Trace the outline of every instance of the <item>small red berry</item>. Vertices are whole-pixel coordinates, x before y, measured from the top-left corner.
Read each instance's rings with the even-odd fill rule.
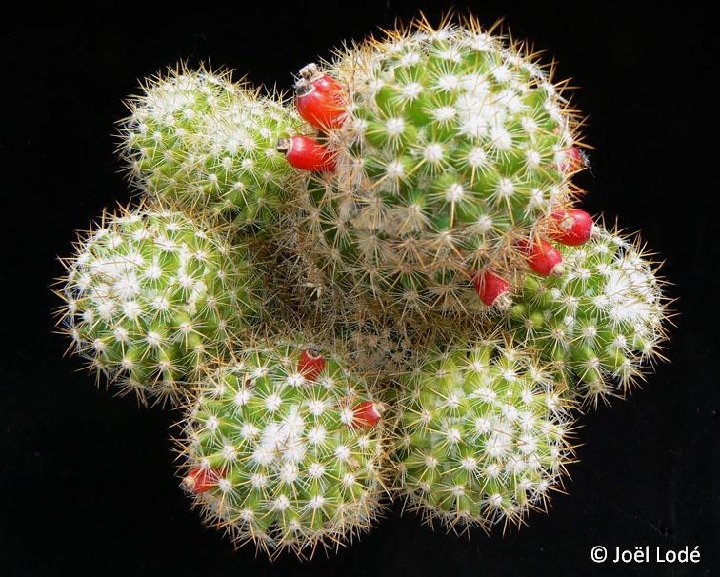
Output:
[[[314,381],[324,369],[326,365],[326,360],[319,352],[311,348],[302,351],[298,365],[297,370],[308,380]]]
[[[345,110],[343,99],[343,89],[339,82],[319,70],[315,64],[309,64],[300,71],[301,78],[295,83],[296,99],[296,106],[301,116],[314,127],[322,130],[335,129],[342,125],[342,116]]]
[[[509,294],[510,286],[508,281],[489,270],[477,274],[473,279],[473,284],[481,300],[486,306],[491,307],[496,306],[501,309],[509,308],[511,301]]]
[[[589,167],[589,160],[586,154],[577,147],[573,147],[568,150],[565,153],[563,161],[559,163],[559,169],[565,172],[575,172],[583,169]]]
[[[211,468],[192,468],[183,480],[183,484],[187,489],[196,494],[200,494],[206,492],[216,486],[221,473]]]
[[[553,222],[550,231],[550,237],[558,243],[569,246],[578,246],[583,244],[589,240],[592,232],[593,223],[592,218],[589,213],[581,209],[570,209],[568,210],[559,210],[552,213],[551,218]]]
[[[382,417],[382,413],[387,409],[384,403],[376,403],[369,401],[364,401],[353,407],[353,417],[352,426],[360,428],[368,428],[376,426]]]
[[[335,162],[334,155],[331,154],[326,147],[319,143],[311,137],[298,135],[278,140],[277,150],[284,153],[290,165],[297,169],[312,171],[333,171],[335,168]]]
[[[545,240],[541,240],[532,244],[528,251],[529,257],[529,265],[531,269],[542,276],[559,275],[563,273],[563,257],[559,250],[554,247]]]

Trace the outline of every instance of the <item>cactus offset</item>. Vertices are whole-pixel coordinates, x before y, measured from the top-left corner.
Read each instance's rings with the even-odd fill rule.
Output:
[[[561,247],[566,263],[564,274],[556,277],[527,276],[518,294],[513,296],[515,303],[508,313],[508,323],[516,343],[539,349],[542,359],[555,367],[572,395],[592,404],[611,396],[623,396],[631,385],[638,379],[649,362],[659,355],[658,347],[665,338],[666,300],[662,293],[663,281],[656,276],[655,266],[637,243],[630,242],[620,234],[596,226],[589,242],[581,247]]]
[[[101,225],[77,242],[75,255],[64,262],[67,274],[58,293],[67,303],[61,311],[63,331],[72,337],[74,351],[90,361],[91,367],[107,376],[122,391],[134,391],[144,403],[147,396],[156,401],[175,400],[185,392],[188,378],[211,359],[228,354],[227,343],[238,335],[260,312],[261,305],[259,285],[249,273],[248,253],[241,245],[230,246],[222,236],[202,230],[186,216],[179,212],[140,209],[104,216]]]
[[[520,524],[530,510],[545,508],[550,491],[560,485],[566,464],[571,460],[572,450],[568,440],[570,427],[563,401],[553,390],[550,376],[528,354],[487,341],[473,345],[465,341],[455,341],[442,350],[419,355],[416,367],[401,378],[402,389],[397,405],[399,428],[395,454],[399,470],[398,489],[412,508],[420,510],[428,520],[439,518],[446,527],[455,529],[478,525],[486,529],[497,523]]]
[[[347,371],[340,358],[313,351],[297,340],[244,349],[233,364],[223,367],[207,378],[199,398],[190,411],[186,421],[186,438],[180,443],[186,456],[185,483],[195,495],[195,501],[209,523],[226,529],[238,545],[250,541],[273,557],[285,548],[293,550],[299,555],[310,555],[318,546],[337,547],[348,542],[353,536],[370,527],[381,509],[385,453],[383,420],[378,421],[382,408],[362,381]],[[215,478],[215,482],[204,482],[202,492],[195,487],[199,471],[204,471],[202,479]]]
[[[232,83],[228,72],[215,73],[203,69],[196,71],[177,69],[148,81],[142,93],[127,103],[131,115],[121,123],[121,150],[136,185],[148,194],[183,210],[202,211],[216,223],[231,222],[237,226],[264,225],[274,219],[286,196],[285,181],[291,172],[275,147],[278,139],[297,129],[300,121],[291,109],[283,106],[276,95],[267,97],[243,83]]]

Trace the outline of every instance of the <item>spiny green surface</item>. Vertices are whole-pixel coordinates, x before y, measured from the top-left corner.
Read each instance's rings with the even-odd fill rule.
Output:
[[[428,520],[438,518],[450,528],[478,525],[487,528],[498,522],[519,524],[531,509],[545,507],[551,489],[558,484],[571,454],[568,438],[569,426],[563,404],[553,389],[548,375],[528,355],[484,341],[474,346],[451,344],[445,352],[432,352],[421,356],[416,368],[401,379],[402,389],[398,400],[399,428],[395,455],[399,468],[398,490],[407,497],[410,506],[421,511]]]
[[[520,46],[512,45],[472,24],[467,28],[450,26],[393,33],[385,40],[363,44],[343,52],[326,70],[340,81],[347,93],[348,111],[342,128],[328,132],[328,148],[336,154],[337,168],[334,174],[309,177],[305,223],[322,267],[359,291],[367,291],[402,308],[463,310],[478,303],[469,278],[486,266],[508,275],[525,265],[516,241],[529,239],[539,219],[569,202],[571,194],[569,155],[575,141],[576,122],[567,102],[545,72]]]
[[[299,122],[292,108],[283,106],[276,96],[266,97],[242,83],[232,83],[228,72],[214,73],[210,71],[177,69],[146,82],[143,93],[128,102],[130,116],[121,123],[122,155],[130,167],[135,184],[149,194],[184,210],[203,211],[216,222],[231,222],[239,226],[263,225],[274,219],[286,196],[285,180],[291,173],[282,155],[276,151],[277,139],[296,131]]]
[[[104,217],[102,224],[77,243],[75,255],[66,261],[67,274],[61,295],[67,303],[62,312],[64,329],[72,337],[74,351],[90,361],[91,366],[124,391],[134,390],[143,402],[146,396],[157,400],[175,399],[182,393],[189,375],[213,358],[227,355],[227,342],[239,334],[258,313],[261,305],[258,285],[249,272],[248,252],[241,246],[229,246],[222,237],[200,229],[181,212],[136,210]]]
[[[353,406],[373,398],[364,383],[346,370],[339,360],[327,355],[325,369],[312,380],[305,378],[298,368],[302,351],[307,347],[292,343],[281,343],[265,348],[254,348],[243,351],[234,365],[223,368],[209,379],[187,419],[184,447],[188,467],[208,467],[221,472],[219,483],[210,490],[196,495],[196,503],[209,523],[227,529],[237,544],[252,542],[271,556],[288,547],[300,555],[311,555],[318,545],[332,549],[349,542],[353,536],[370,527],[378,512],[383,491],[382,481],[384,454],[382,421],[372,428],[353,425]]]
[[[639,247],[620,235],[596,226],[589,242],[581,247],[559,247],[564,254],[565,270],[561,276],[543,278],[528,275],[519,293],[513,296],[515,304],[510,310],[508,320],[515,342],[539,349],[542,359],[554,365],[574,396],[578,396],[586,403],[596,404],[599,398],[623,395],[658,353],[658,347],[665,337],[666,300],[662,292],[662,281],[655,275],[655,267]]]

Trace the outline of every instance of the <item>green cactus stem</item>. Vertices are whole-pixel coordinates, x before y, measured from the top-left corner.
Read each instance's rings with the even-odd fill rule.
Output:
[[[186,487],[191,491],[207,523],[228,530],[237,546],[249,541],[272,557],[287,548],[302,556],[311,555],[317,547],[334,548],[347,543],[356,535],[370,527],[380,510],[384,494],[385,454],[385,429],[381,415],[384,406],[376,400],[363,381],[346,370],[341,359],[320,349],[315,350],[297,340],[244,349],[231,364],[220,369],[207,378],[200,396],[189,412],[181,447],[187,458],[183,470]],[[204,481],[197,487],[197,478]]]
[[[186,392],[188,378],[212,359],[228,355],[227,343],[238,336],[260,313],[262,302],[258,283],[251,274],[248,251],[241,245],[230,246],[223,237],[203,230],[181,212],[137,209],[104,216],[99,226],[85,235],[77,242],[74,255],[64,261],[67,273],[58,292],[66,304],[60,312],[62,330],[72,338],[72,350],[90,362],[91,368],[107,377],[110,383],[122,392],[134,391],[141,401],[177,401]]]
[[[538,349],[542,359],[552,365],[568,388],[570,395],[586,404],[593,404],[614,396],[624,396],[645,370],[660,355],[659,348],[666,337],[667,301],[662,291],[664,283],[656,274],[656,266],[648,257],[638,242],[596,225],[589,243],[579,247],[559,247],[565,259],[565,271],[561,276],[543,278],[529,274],[517,294],[513,295],[514,304],[507,313],[507,325],[512,333],[514,342]]]
[[[300,123],[292,109],[283,105],[279,94],[265,96],[243,82],[233,84],[228,71],[213,72],[205,69],[194,70],[180,67],[147,81],[141,94],[128,101],[129,116],[120,123],[120,152],[130,171],[133,182],[149,195],[180,209],[193,212],[203,211],[215,223],[232,223],[243,228],[262,227],[274,219],[286,196],[286,179],[293,175],[275,147],[278,139],[296,130]]]
[[[477,526],[487,529],[500,522],[517,525],[522,523],[530,509],[544,509],[552,489],[561,486],[563,473],[573,454],[569,441],[570,425],[564,403],[554,389],[549,373],[531,357],[521,351],[486,341],[471,345],[465,341],[450,343],[442,350],[419,355],[415,368],[400,379],[401,386],[397,407],[399,428],[395,456],[399,472],[397,484],[398,492],[406,497],[409,507],[420,511],[428,521],[438,519],[447,527],[454,530]]]
[[[575,161],[579,138],[577,118],[562,90],[524,47],[484,31],[473,21],[464,26],[447,25],[434,30],[424,24],[343,50],[324,70],[341,86],[347,110],[339,128],[329,129],[323,139],[335,162],[335,171],[307,174],[305,205],[298,215],[299,227],[307,231],[307,251],[316,254],[316,263],[351,291],[371,293],[372,297],[401,311],[441,310],[463,312],[478,305],[471,278],[480,270],[492,269],[514,281],[517,273],[526,271],[525,258],[517,243],[532,238],[542,220],[557,209],[568,206],[576,192],[570,178],[580,167]],[[312,66],[304,72],[312,77]]]

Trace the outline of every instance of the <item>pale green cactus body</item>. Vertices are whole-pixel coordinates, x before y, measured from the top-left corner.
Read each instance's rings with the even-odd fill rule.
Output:
[[[476,525],[488,529],[496,523],[519,524],[531,509],[544,508],[551,490],[558,487],[572,452],[569,442],[570,427],[564,404],[553,388],[549,375],[526,354],[487,341],[473,345],[450,344],[445,351],[419,355],[417,366],[401,378],[401,390],[397,404],[399,428],[395,456],[399,470],[398,489],[407,499],[410,506],[421,511],[428,520],[438,518],[445,525],[453,529]]]
[[[232,83],[228,72],[174,70],[147,83],[143,94],[127,102],[131,115],[121,123],[122,151],[136,185],[148,194],[183,210],[195,213],[199,211],[214,223],[232,223],[241,227],[265,225],[275,219],[286,197],[286,179],[292,176],[283,158],[275,148],[278,139],[297,129],[299,122],[295,113],[275,96],[263,96],[243,83]]]
[[[596,226],[589,242],[581,247],[560,247],[565,261],[564,274],[554,277],[527,276],[518,294],[513,295],[514,305],[508,313],[508,322],[516,344],[538,349],[543,361],[551,363],[569,389],[571,396],[580,398],[583,402],[596,404],[598,399],[610,396],[623,396],[659,352],[658,348],[665,338],[666,300],[662,292],[663,282],[656,274],[655,267],[637,244],[630,242],[621,235]]]
[[[226,529],[237,544],[252,542],[272,557],[284,549],[290,549],[301,555],[310,555],[319,546],[334,548],[348,542],[355,535],[369,528],[380,510],[384,491],[385,453],[383,420],[372,424],[362,421],[361,408],[381,407],[363,381],[347,371],[340,358],[320,355],[321,366],[303,368],[303,355],[307,354],[307,346],[289,340],[262,347],[245,348],[234,364],[221,368],[206,379],[200,396],[187,417],[185,438],[181,443],[187,458],[185,483],[195,494],[195,501],[209,523]],[[197,475],[211,471],[216,480],[199,490],[195,481]]]
[[[470,281],[477,271],[490,268],[511,278],[526,267],[517,241],[530,239],[545,216],[570,202],[573,191],[569,176],[578,168],[570,163],[570,152],[577,144],[576,121],[566,101],[541,67],[519,47],[473,27],[446,26],[436,30],[423,28],[392,34],[386,40],[367,43],[343,52],[325,70],[343,86],[347,109],[341,128],[326,131],[327,148],[335,157],[335,172],[310,175],[302,225],[309,233],[308,251],[314,251],[322,268],[357,292],[368,292],[388,306],[392,304],[402,310],[439,310],[462,311],[479,306]]]
[[[62,310],[64,330],[72,337],[74,351],[89,360],[92,367],[126,392],[132,389],[141,400],[175,400],[182,396],[192,374],[210,360],[228,354],[227,343],[238,336],[261,311],[260,286],[251,274],[247,250],[242,246],[228,244],[223,237],[199,228],[182,213],[140,209],[106,216],[101,225],[78,242],[75,255],[65,262],[67,271],[60,294],[67,304]]]
[[[144,201],[139,208],[104,217],[100,225],[79,239],[58,293],[64,300],[60,323],[75,352],[120,392],[136,394],[139,400],[184,405],[183,437],[177,440],[184,485],[207,524],[227,532],[236,546],[250,542],[273,558],[286,550],[308,558],[319,548],[336,549],[371,527],[384,509],[385,496],[399,495],[413,509],[453,530],[522,524],[531,510],[546,510],[551,492],[562,488],[566,467],[573,459],[571,407],[624,394],[659,354],[668,315],[662,280],[639,246],[598,225],[585,245],[558,247],[565,262],[542,268],[537,243],[585,241],[560,210],[570,208],[577,190],[571,179],[585,164],[577,116],[563,89],[527,49],[470,21],[432,28],[424,22],[338,51],[333,62],[301,72],[297,98],[312,93],[311,74],[323,73],[327,86],[340,86],[341,113],[314,134],[279,94],[265,96],[224,72],[178,68],[148,81],[120,125],[120,153]]]

